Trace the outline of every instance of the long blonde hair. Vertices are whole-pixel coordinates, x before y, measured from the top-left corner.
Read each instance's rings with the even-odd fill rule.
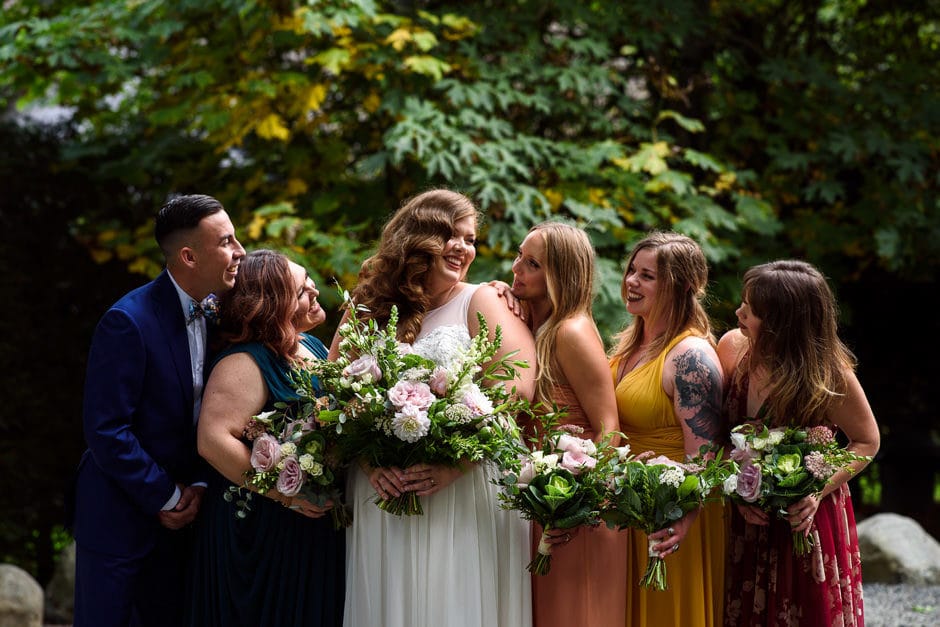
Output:
[[[710,319],[702,303],[705,297],[708,278],[707,261],[701,248],[693,239],[677,233],[654,231],[635,245],[627,261],[621,283],[621,295],[623,303],[627,304],[627,289],[625,281],[638,252],[649,249],[656,253],[657,290],[656,302],[648,321],[638,316],[615,337],[617,344],[611,352],[610,357],[621,361],[639,350],[642,345],[646,324],[654,326],[664,321],[665,330],[654,338],[645,349],[646,354],[651,356],[660,354],[670,342],[681,333],[687,330],[714,343]]]
[[[582,314],[593,320],[592,305],[594,297],[595,252],[585,231],[560,222],[545,222],[532,227],[529,232],[537,234],[543,240],[545,255],[543,265],[548,295],[552,308],[550,315],[536,332],[536,357],[538,365],[536,380],[536,394],[538,399],[550,403],[559,365],[555,358],[555,347],[559,328],[566,319]]]
[[[429,307],[430,298],[426,291],[428,275],[436,257],[441,255],[447,242],[453,235],[455,223],[467,217],[474,217],[479,225],[479,212],[471,200],[462,194],[444,189],[434,189],[417,195],[407,200],[384,227],[376,252],[362,263],[357,285],[352,294],[354,301],[369,308],[369,313],[359,314],[360,319],[373,319],[382,324],[387,323],[393,305],[399,308],[398,340],[412,343],[420,331],[423,318]]]
[[[811,264],[797,260],[779,260],[755,266],[745,273],[743,281],[744,298],[753,314],[762,320],[757,339],[751,343],[750,366],[763,366],[769,374],[767,406],[770,419],[773,425],[793,424],[803,426],[822,423],[833,400],[846,393],[846,372],[855,368],[855,357],[838,336],[838,308],[832,292],[822,274]]]

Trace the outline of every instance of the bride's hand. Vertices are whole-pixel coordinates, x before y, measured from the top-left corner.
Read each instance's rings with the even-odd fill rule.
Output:
[[[396,467],[382,467],[378,468],[365,469],[369,477],[370,483],[379,497],[384,500],[398,497],[408,490],[404,485],[402,478],[403,472]]]
[[[414,491],[417,496],[427,496],[439,491],[448,486],[463,474],[462,468],[439,465],[417,464],[405,469],[403,476],[403,483],[405,490]]]

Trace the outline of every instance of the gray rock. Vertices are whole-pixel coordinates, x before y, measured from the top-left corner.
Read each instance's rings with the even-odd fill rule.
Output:
[[[8,564],[0,564],[0,627],[41,627],[43,619],[43,592],[41,587],[31,575],[24,570],[14,565]]]
[[[867,518],[857,525],[863,572],[864,582],[905,583],[921,585],[940,585],[940,544],[913,519],[892,513],[882,513]]]
[[[73,621],[74,601],[75,559],[75,546],[74,541],[61,552],[53,576],[47,585],[45,591],[45,619],[47,623],[68,624]]]

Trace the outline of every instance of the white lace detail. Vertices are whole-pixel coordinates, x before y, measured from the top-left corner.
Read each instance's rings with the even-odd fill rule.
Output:
[[[464,356],[471,341],[467,326],[447,325],[435,328],[415,342],[413,346],[414,352],[433,361],[444,368],[449,368],[452,363]]]

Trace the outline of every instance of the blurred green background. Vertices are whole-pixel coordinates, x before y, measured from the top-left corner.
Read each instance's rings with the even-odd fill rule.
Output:
[[[472,195],[486,215],[471,280],[510,279],[509,264],[529,225],[547,219],[565,219],[585,227],[598,251],[600,270],[595,315],[606,338],[626,323],[618,289],[626,252],[649,228],[674,229],[700,241],[712,265],[710,308],[718,333],[733,325],[741,274],[752,264],[786,256],[811,260],[829,277],[842,305],[843,335],[860,359],[859,373],[881,426],[884,444],[875,464],[852,485],[860,515],[889,510],[913,516],[938,536],[938,317],[933,308],[940,255],[940,63],[940,2],[870,0],[664,0],[660,2],[276,0],[111,0],[107,1],[5,0],[0,21],[0,196],[3,379],[0,409],[0,560],[20,564],[45,584],[62,543],[63,499],[83,447],[80,408],[86,351],[96,320],[115,299],[161,270],[151,231],[154,212],[172,193],[208,193],[223,201],[246,248],[277,247],[308,267],[329,310],[338,303],[331,281],[349,287],[386,217],[409,195],[437,185]],[[338,319],[335,312],[317,334],[328,343]]]

